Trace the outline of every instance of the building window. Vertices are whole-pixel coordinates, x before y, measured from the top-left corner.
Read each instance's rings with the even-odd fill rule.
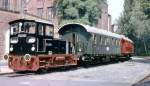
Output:
[[[37,15],[40,17],[42,17],[43,13],[43,8],[37,8]]]
[[[24,13],[27,13],[27,9],[26,10],[25,8]]]
[[[39,2],[40,1],[44,1],[42,0],[36,0]]]
[[[53,7],[47,7],[47,16],[48,20],[50,20],[51,21],[53,17]]]
[[[3,0],[3,5],[2,3],[3,8],[9,10],[10,4],[10,0]]]

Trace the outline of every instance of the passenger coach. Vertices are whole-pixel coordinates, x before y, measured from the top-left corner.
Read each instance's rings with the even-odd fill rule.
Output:
[[[94,27],[91,27],[87,25],[79,24],[66,24],[60,28],[59,33],[62,39],[66,40],[70,42],[74,45],[75,51],[75,53],[79,56],[79,60],[82,62],[89,62],[93,61],[95,63],[103,62],[113,60],[118,60],[123,59],[120,57],[129,56],[124,58],[125,59],[129,59],[129,58],[133,52],[133,42],[125,36],[110,32],[107,31],[102,29],[98,29]],[[128,46],[129,45],[131,46]]]

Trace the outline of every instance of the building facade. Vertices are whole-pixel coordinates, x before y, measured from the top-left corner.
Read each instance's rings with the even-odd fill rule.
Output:
[[[55,38],[58,38],[58,19],[56,15],[55,17],[55,8],[56,0],[0,0],[0,32],[0,49],[1,49],[0,53],[0,57],[3,57],[4,54],[8,53],[9,49],[9,25],[8,23],[13,20],[15,20],[21,18],[25,18],[26,15],[30,16],[29,15],[34,17],[34,19],[37,18],[41,19],[48,20],[48,21],[53,23],[55,27],[54,30]],[[98,21],[97,27],[100,28],[110,31],[111,31],[111,17],[108,13],[108,6],[106,3],[103,7],[101,16]]]
[[[108,12],[108,5],[106,2],[103,6],[103,7],[101,11],[101,15],[98,21],[97,27],[101,29],[107,30],[108,31],[112,31],[110,32],[114,31],[112,29],[112,25],[111,21],[112,23],[111,16]]]
[[[0,58],[4,56],[3,55],[9,52],[9,24],[8,24],[9,22],[20,18],[24,18],[26,15],[31,16],[33,16],[35,20],[35,18],[37,18],[41,19],[48,20],[48,21],[54,23],[52,22],[56,23],[55,26],[56,24],[57,26],[57,21],[55,21],[55,18],[54,13],[55,15],[54,9],[54,5],[53,7],[55,0],[0,0],[0,29]],[[56,33],[57,29],[55,32]]]

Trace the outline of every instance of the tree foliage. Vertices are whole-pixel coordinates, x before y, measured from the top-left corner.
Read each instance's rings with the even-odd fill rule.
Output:
[[[123,34],[124,34],[133,40],[135,44],[135,50],[137,55],[146,55],[150,54],[150,49],[149,45],[150,41],[150,25],[149,27],[150,23],[150,0],[123,0],[125,1],[124,4],[124,11],[118,22],[119,26],[121,29]]]
[[[101,9],[102,5],[107,2],[105,1],[107,0],[57,0],[57,4],[56,6],[57,12],[56,12],[60,19],[60,24],[62,24],[72,22],[82,23],[92,25],[96,25],[99,17],[100,17]]]

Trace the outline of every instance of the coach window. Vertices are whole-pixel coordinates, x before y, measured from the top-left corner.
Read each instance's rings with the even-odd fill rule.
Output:
[[[108,38],[106,37],[105,43],[106,41],[105,45],[109,44],[108,43]]]
[[[101,46],[101,42],[102,38],[103,37],[99,36],[99,42]]]
[[[114,45],[116,45],[116,39],[113,40]]]
[[[118,40],[114,39],[114,45],[116,45],[116,41]]]
[[[101,36],[101,41],[100,42],[102,46],[103,44],[103,36]]]
[[[114,40],[112,37],[111,41],[112,45],[115,45]]]
[[[110,38],[108,36],[107,41],[107,45],[110,45]]]
[[[97,44],[96,34],[95,36],[94,34],[94,44]]]
[[[105,46],[107,43],[107,37],[104,37],[104,41],[103,39],[104,43]]]
[[[48,26],[47,24],[45,32],[46,37],[47,36],[53,36],[53,27],[52,26]]]
[[[105,44],[105,39],[107,38],[103,37],[102,43],[103,43],[104,46]]]
[[[39,24],[38,27],[38,34],[40,35],[44,35],[44,26],[41,24]]]
[[[120,46],[120,40],[118,40],[118,46]]]
[[[118,46],[118,40],[116,40],[116,46]]]

